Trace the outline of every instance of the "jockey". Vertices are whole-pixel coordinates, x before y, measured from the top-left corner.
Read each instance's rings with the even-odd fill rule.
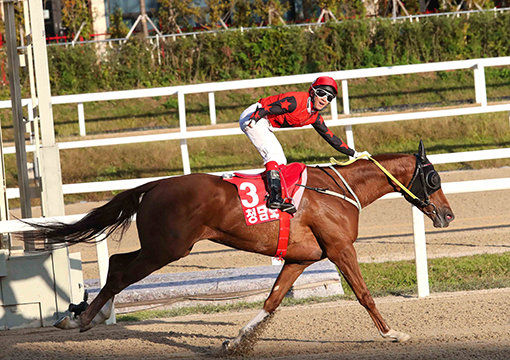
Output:
[[[320,76],[311,85],[308,92],[291,92],[275,95],[260,99],[257,103],[251,105],[240,115],[240,127],[257,149],[262,157],[267,171],[267,184],[269,195],[267,207],[273,209],[279,209],[293,214],[296,210],[293,204],[285,201],[282,197],[281,182],[278,167],[287,163],[282,147],[272,131],[273,127],[281,128],[300,127],[311,124],[317,132],[332,146],[337,150],[342,153],[355,158],[367,153],[358,153],[330,131],[319,113],[337,96],[338,88],[334,79],[327,76]]]

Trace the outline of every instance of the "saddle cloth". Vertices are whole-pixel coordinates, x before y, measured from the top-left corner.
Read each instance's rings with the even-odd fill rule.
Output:
[[[266,200],[267,192],[265,184],[265,172],[257,174],[250,174],[234,173],[232,178],[224,178],[224,180],[233,184],[237,187],[245,219],[247,225],[252,225],[280,219],[280,211],[276,209],[268,209],[266,205]],[[297,184],[306,185],[307,174],[306,169],[306,165],[302,163],[293,163],[286,165],[280,165],[279,169],[281,177],[282,187],[282,198],[291,198],[297,210],[298,208],[305,188]]]

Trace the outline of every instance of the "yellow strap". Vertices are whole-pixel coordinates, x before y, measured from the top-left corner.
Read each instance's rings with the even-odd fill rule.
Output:
[[[404,191],[413,199],[417,199],[419,200],[417,196],[416,196],[402,184],[377,161],[373,158],[366,154],[364,154],[357,158],[353,158],[345,162],[340,162],[335,159],[332,157],[330,158],[330,162],[337,165],[344,166],[350,165],[359,159],[365,158],[370,160],[375,163],[374,164],[380,168],[382,172],[392,180],[398,186]]]

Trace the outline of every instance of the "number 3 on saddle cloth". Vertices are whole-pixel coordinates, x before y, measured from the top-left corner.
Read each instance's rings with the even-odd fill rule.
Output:
[[[281,259],[286,255],[290,226],[290,218],[294,216],[276,209],[268,209],[266,205],[266,198],[268,194],[266,189],[265,172],[257,174],[250,174],[234,173],[233,177],[224,177],[224,180],[234,184],[237,188],[246,223],[248,226],[276,220],[280,220],[280,227],[276,257]],[[305,188],[297,185],[306,185],[307,178],[306,165],[301,163],[292,163],[288,165],[279,165],[280,174],[282,186],[282,197],[291,199],[296,208],[299,209],[299,205]]]

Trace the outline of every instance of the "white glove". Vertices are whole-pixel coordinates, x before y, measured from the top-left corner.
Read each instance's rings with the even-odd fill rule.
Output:
[[[371,157],[371,154],[370,153],[366,151],[360,152],[355,151],[354,155],[352,156],[356,159],[362,157],[366,158]]]

